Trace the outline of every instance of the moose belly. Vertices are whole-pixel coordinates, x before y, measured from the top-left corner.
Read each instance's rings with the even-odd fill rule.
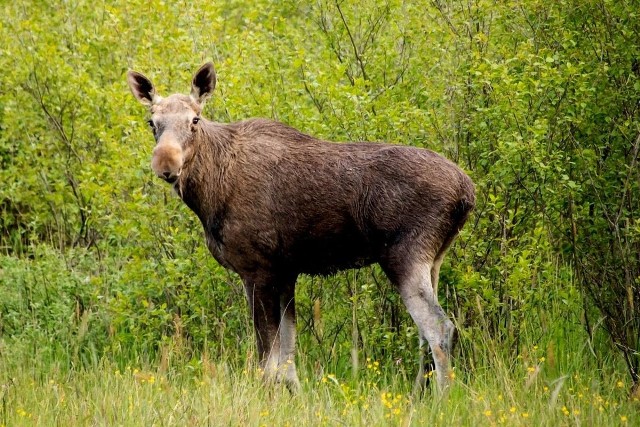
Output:
[[[300,273],[316,275],[329,275],[341,270],[362,267],[376,262],[375,252],[371,243],[356,233],[342,233],[325,235],[320,237],[306,236],[298,240],[288,252],[286,262],[292,266]]]

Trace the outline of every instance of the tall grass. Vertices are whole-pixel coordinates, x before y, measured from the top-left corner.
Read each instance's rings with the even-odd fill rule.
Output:
[[[366,425],[635,425],[640,418],[638,402],[627,398],[630,385],[616,352],[607,350],[606,341],[596,327],[590,337],[584,332],[579,301],[566,301],[554,295],[566,295],[566,283],[547,283],[545,304],[531,304],[517,328],[517,340],[497,337],[481,323],[470,326],[458,321],[460,340],[455,357],[454,381],[447,398],[442,400],[433,389],[418,398],[410,393],[417,361],[415,357],[397,358],[394,354],[417,354],[417,343],[413,334],[409,339],[383,342],[368,338],[359,343],[360,369],[353,376],[350,331],[346,330],[333,347],[328,340],[311,339],[311,333],[302,321],[297,361],[304,390],[294,397],[281,387],[263,385],[257,368],[250,323],[244,319],[234,330],[211,333],[226,343],[190,340],[178,331],[164,337],[155,348],[131,345],[110,324],[111,313],[99,291],[87,286],[83,277],[97,267],[77,253],[72,263],[45,252],[34,260],[2,258],[0,359],[0,426],[135,425],[192,425],[196,426],[245,425],[265,426]],[[323,308],[328,330],[333,313],[350,313],[350,301],[331,301],[336,306]],[[303,283],[300,290],[303,301],[313,290],[314,283]],[[106,280],[118,281],[118,270],[108,271],[100,265]],[[394,341],[409,347],[398,353],[389,348]],[[347,283],[372,279],[348,274]],[[214,328],[221,325],[210,320],[203,323]],[[368,304],[363,293],[360,310]],[[229,333],[237,340],[230,346]]]
[[[531,356],[539,356],[533,372],[528,362],[520,359],[516,363],[495,358],[489,361],[484,372],[458,373],[447,399],[440,399],[430,390],[421,398],[414,398],[408,393],[405,379],[375,380],[377,366],[389,370],[385,362],[365,368],[364,378],[357,383],[328,374],[320,377],[311,373],[306,363],[303,368],[303,392],[293,397],[283,388],[265,386],[251,365],[238,369],[223,361],[200,360],[194,365],[172,366],[164,370],[156,365],[143,363],[122,369],[111,360],[104,359],[92,366],[69,370],[52,363],[47,366],[32,362],[27,355],[18,361],[1,357],[0,426],[27,425],[53,426],[58,425],[183,425],[206,426],[237,425],[444,425],[634,425],[638,419],[638,403],[628,401],[627,384],[614,371],[597,372],[592,365],[583,361],[583,354],[575,353],[574,366],[560,375],[548,373],[539,349],[532,349]]]

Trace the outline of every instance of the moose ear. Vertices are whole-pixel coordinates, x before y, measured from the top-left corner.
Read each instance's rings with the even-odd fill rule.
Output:
[[[203,104],[206,99],[212,94],[216,84],[216,76],[213,64],[210,61],[201,67],[195,74],[192,81],[192,85],[190,97],[199,104]]]
[[[127,81],[134,97],[144,105],[149,106],[159,101],[160,97],[158,96],[152,83],[147,77],[140,73],[133,71],[129,71],[127,74]]]

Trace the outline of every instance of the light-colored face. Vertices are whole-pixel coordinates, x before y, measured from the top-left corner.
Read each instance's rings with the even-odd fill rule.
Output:
[[[174,183],[180,176],[186,163],[190,160],[194,153],[194,139],[200,125],[200,116],[204,102],[209,97],[215,86],[216,79],[212,63],[207,63],[198,70],[193,78],[191,94],[187,95],[174,94],[166,98],[160,97],[156,92],[151,81],[142,74],[132,71],[128,72],[127,79],[133,94],[140,102],[149,107],[151,117],[148,123],[152,130],[156,143],[153,153],[151,166],[156,175],[170,183]]]
[[[193,156],[193,137],[199,125],[201,107],[188,96],[180,95],[172,95],[151,106],[150,111],[152,115],[148,123],[152,130],[157,144],[153,150],[151,166],[157,176],[171,183],[175,182],[182,172],[182,168],[185,162]]]

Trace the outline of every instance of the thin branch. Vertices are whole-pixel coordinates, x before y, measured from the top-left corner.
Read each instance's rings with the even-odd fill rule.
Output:
[[[335,0],[335,4],[341,18],[341,20],[348,35],[353,49],[356,60],[358,63],[364,80],[369,80],[368,74],[366,72],[365,66],[360,53],[358,50],[355,40],[351,31],[346,21],[346,19],[340,6],[340,2],[337,0]]]

